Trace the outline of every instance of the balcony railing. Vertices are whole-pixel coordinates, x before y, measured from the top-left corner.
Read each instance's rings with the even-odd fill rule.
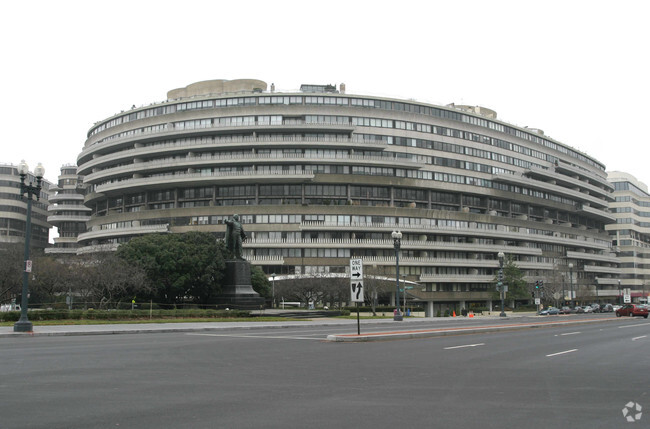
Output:
[[[90,231],[80,234],[79,235],[77,241],[82,242],[95,239],[109,237],[121,236],[138,235],[152,233],[162,233],[169,232],[169,224],[163,224],[159,225],[153,225],[135,226],[123,228],[103,229]]]
[[[394,244],[392,239],[381,240],[375,239],[328,239],[321,238],[317,239],[249,239],[244,243],[244,248],[307,248],[311,247],[326,248],[375,248],[392,249]],[[402,248],[407,249],[446,250],[488,253],[497,253],[501,251],[507,254],[530,255],[542,255],[542,250],[538,248],[519,246],[513,246],[489,244],[448,242],[438,241],[412,240],[402,240],[401,244]]]
[[[384,232],[390,232],[394,230],[416,234],[433,233],[444,235],[460,235],[474,237],[489,237],[498,240],[506,240],[510,239],[527,242],[539,242],[561,244],[576,247],[581,247],[602,250],[610,250],[610,245],[597,242],[592,237],[578,236],[574,239],[557,236],[549,231],[549,235],[535,234],[528,233],[523,226],[524,232],[514,232],[506,230],[506,226],[499,225],[497,229],[487,229],[464,227],[454,227],[430,225],[417,225],[382,223],[358,223],[342,224],[334,222],[302,221],[299,229],[308,231],[321,230],[354,231],[362,230],[369,231],[374,230]]]
[[[217,178],[224,180],[231,180],[235,181],[249,179],[262,180],[267,179],[272,180],[277,179],[290,180],[310,180],[314,178],[314,173],[311,171],[246,171],[224,172],[213,172],[209,174],[201,173],[186,173],[143,178],[128,179],[116,181],[112,181],[96,186],[95,192],[98,193],[127,188],[161,184],[185,182],[197,182],[211,180]]]

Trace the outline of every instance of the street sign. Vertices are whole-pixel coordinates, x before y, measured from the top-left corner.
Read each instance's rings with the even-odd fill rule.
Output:
[[[535,298],[535,304],[538,305],[541,303],[540,298]]]
[[[351,281],[354,281],[363,280],[363,264],[362,259],[358,258],[359,259],[350,259],[350,277]]]
[[[28,273],[32,272],[32,260],[26,260],[25,263],[25,272],[29,272]]]
[[[351,301],[354,302],[364,302],[363,281],[352,281],[351,284]]]
[[[629,304],[627,303],[631,303],[631,295],[627,294],[625,294],[624,297],[624,303]]]
[[[351,302],[364,302],[363,283],[363,264],[362,259],[359,258],[355,259],[350,259],[350,270],[351,292]]]

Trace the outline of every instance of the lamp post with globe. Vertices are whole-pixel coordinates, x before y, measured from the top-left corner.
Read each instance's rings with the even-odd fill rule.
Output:
[[[393,231],[391,235],[393,239],[394,243],[395,252],[396,260],[396,302],[397,308],[394,315],[394,321],[402,321],[403,317],[400,308],[399,289],[400,291],[399,278],[399,250],[400,252],[402,233],[399,231]]]
[[[505,294],[503,280],[503,268],[505,255],[503,252],[499,252],[498,255],[499,267],[497,287],[498,287],[500,293],[501,303],[501,310],[500,317],[507,317],[504,309],[504,304]]]
[[[23,281],[21,295],[21,315],[18,321],[14,325],[14,332],[33,332],[33,325],[28,319],[27,311],[28,307],[28,285],[29,275],[31,271],[30,251],[31,231],[32,196],[35,196],[37,201],[40,199],[40,193],[42,186],[42,179],[44,175],[44,168],[40,162],[34,170],[34,175],[36,179],[36,186],[31,181],[26,185],[25,180],[29,172],[29,168],[26,162],[22,160],[18,167],[21,182],[20,189],[20,196],[27,195],[27,203],[25,241],[23,277]]]

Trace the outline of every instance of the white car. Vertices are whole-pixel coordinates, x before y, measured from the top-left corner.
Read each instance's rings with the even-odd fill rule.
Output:
[[[583,308],[582,306],[584,313],[593,313],[593,308],[590,306],[584,306]]]

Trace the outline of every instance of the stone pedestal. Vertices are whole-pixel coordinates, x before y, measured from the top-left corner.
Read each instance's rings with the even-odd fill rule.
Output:
[[[217,299],[218,305],[227,305],[237,309],[258,309],[265,303],[265,299],[258,294],[252,287],[251,283],[250,264],[244,260],[226,260],[226,275],[224,284],[222,288],[222,293]]]

